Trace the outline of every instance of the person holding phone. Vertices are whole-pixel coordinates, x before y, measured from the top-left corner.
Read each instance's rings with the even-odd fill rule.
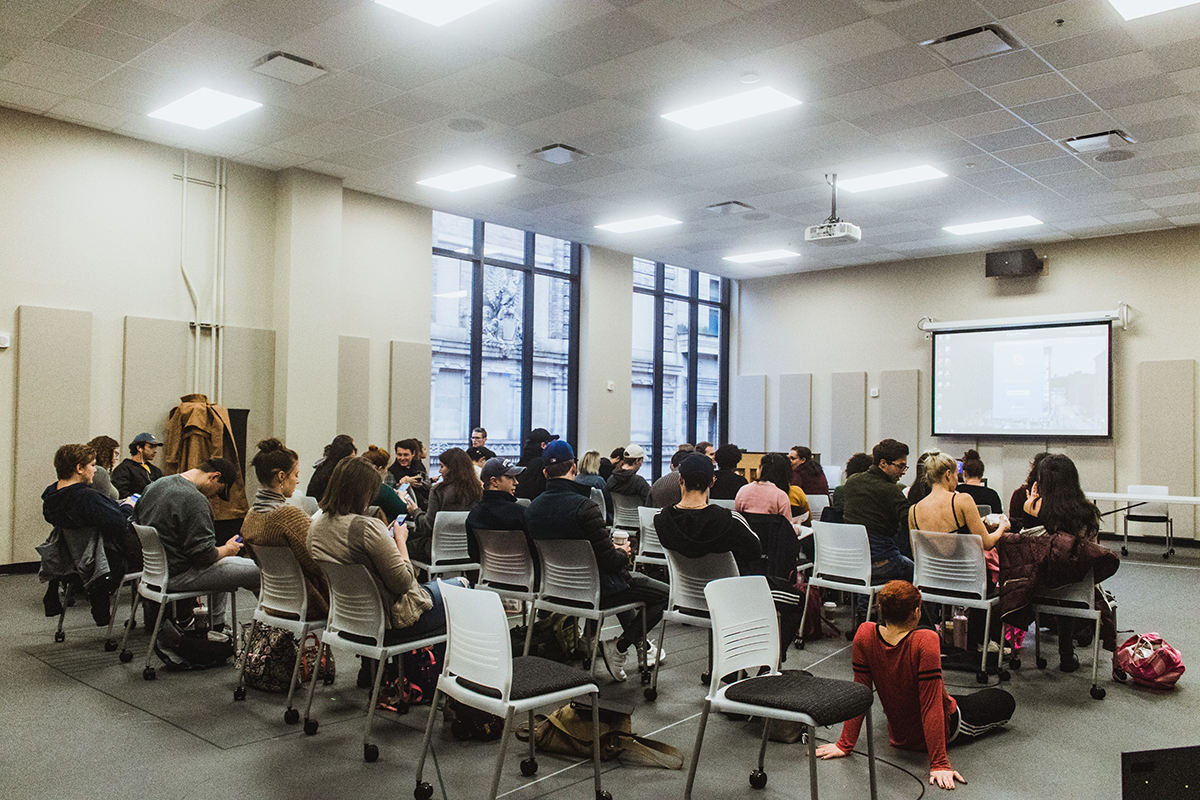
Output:
[[[418,439],[410,438],[395,442],[394,448],[396,459],[388,469],[388,474],[392,477],[398,492],[403,488],[407,489],[420,509],[427,509],[429,501],[430,483],[421,459],[422,445]]]

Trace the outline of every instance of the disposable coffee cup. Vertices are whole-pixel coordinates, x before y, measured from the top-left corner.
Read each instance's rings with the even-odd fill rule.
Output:
[[[629,533],[624,531],[615,531],[612,536],[612,538],[614,545],[619,547],[624,546],[629,542]]]

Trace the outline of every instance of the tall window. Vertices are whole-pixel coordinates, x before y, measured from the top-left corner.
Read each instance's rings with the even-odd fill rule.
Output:
[[[655,479],[670,470],[670,460],[680,443],[703,441],[722,443],[727,436],[728,383],[725,370],[729,351],[729,325],[728,282],[718,276],[635,258],[634,264],[631,440],[646,447],[648,455],[642,472]]]
[[[535,427],[543,427],[571,441],[576,440],[578,365],[577,352],[579,247],[570,242],[434,211],[433,218],[433,297],[431,318],[432,372],[432,440],[429,446],[432,467],[437,465],[437,454],[450,447],[465,447],[471,430],[480,425],[488,431],[488,447],[500,455],[518,458],[523,436]]]

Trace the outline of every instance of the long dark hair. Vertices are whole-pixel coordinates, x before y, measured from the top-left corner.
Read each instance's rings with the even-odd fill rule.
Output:
[[[441,465],[445,467],[446,473],[440,492],[447,496],[446,500],[465,505],[474,505],[482,496],[482,484],[474,469],[474,465],[463,449],[451,448],[440,454],[439,459]]]
[[[119,448],[119,443],[114,439],[105,435],[101,435],[94,438],[86,444],[94,451],[96,459],[97,465],[111,471],[114,465],[114,450]]]
[[[1099,529],[1100,515],[1096,506],[1087,499],[1081,487],[1077,468],[1068,456],[1061,454],[1051,454],[1042,459],[1038,467],[1036,481],[1041,504],[1038,513],[1038,520],[1050,532],[1067,532],[1079,538],[1094,538]]]
[[[1022,488],[1028,491],[1037,480],[1037,476],[1040,465],[1045,458],[1050,455],[1048,452],[1040,452],[1035,455],[1031,461],[1030,469]]]
[[[251,461],[259,482],[265,486],[270,485],[275,472],[282,471],[286,476],[298,461],[298,454],[284,445],[279,439],[273,437],[258,442],[257,447],[258,451]]]
[[[791,465],[786,456],[780,453],[768,453],[762,457],[758,472],[758,480],[771,483],[778,487],[786,494],[790,491]]]
[[[791,448],[792,451],[796,452],[798,457],[805,460],[798,468],[799,473],[814,477],[823,475],[823,469],[815,462],[811,449],[807,447],[796,446]],[[789,461],[789,469],[792,468]]]

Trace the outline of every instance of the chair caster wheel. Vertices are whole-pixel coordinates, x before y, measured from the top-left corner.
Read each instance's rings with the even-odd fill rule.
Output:
[[[307,719],[304,723],[304,733],[309,736],[316,735],[319,725],[319,721],[315,719]]]
[[[711,673],[706,672],[701,674],[700,679],[701,684],[706,686],[710,684],[711,680]]]
[[[982,684],[986,684],[988,681],[988,676],[986,671],[981,670],[976,672],[976,679],[977,683]]]
[[[1124,671],[1120,669],[1114,667],[1112,671],[1112,675],[1113,679],[1119,682],[1124,682],[1128,679],[1128,674]]]
[[[377,746],[373,744],[365,744],[363,750],[364,760],[369,763],[373,763],[377,761],[379,755],[379,751]]]
[[[613,800],[612,795],[609,791],[605,790],[598,790],[596,793],[596,800]]]
[[[1106,690],[1102,687],[1097,686],[1093,686],[1090,690],[1091,698],[1098,700],[1102,700],[1106,695]]]
[[[998,677],[1000,681],[1005,682],[1009,681],[1011,679],[1011,675],[1009,671],[1005,669],[1000,669],[998,672]]]
[[[152,681],[156,679],[156,671],[154,667],[146,667],[143,671],[143,676],[144,680],[148,681]]]
[[[1169,552],[1164,552],[1161,557],[1165,560],[1169,559],[1169,556],[1172,554]]]
[[[65,633],[62,631],[56,631],[54,635],[54,640],[57,644],[65,641]]]
[[[293,708],[290,708],[285,711],[284,718],[285,724],[292,725],[297,724],[300,718],[299,711]]]
[[[234,701],[244,701],[246,697],[246,688],[243,686],[239,686],[235,688],[234,695]]]
[[[1009,658],[1009,665],[1012,670],[1019,670],[1021,667],[1021,658]]]
[[[115,640],[106,640],[104,647],[105,651],[109,652],[113,652],[117,650],[118,644]]]
[[[1036,661],[1036,665],[1038,669],[1046,669],[1048,662],[1045,658],[1037,657]]]
[[[1124,557],[1128,555],[1128,548],[1123,546],[1121,549],[1121,553]]]
[[[124,650],[119,655],[119,659],[121,663],[128,663],[132,661],[133,655],[132,651]]]
[[[801,638],[796,638],[793,644],[794,648],[800,650],[805,650],[805,641]]]
[[[766,773],[760,770],[755,770],[749,775],[749,780],[751,787],[757,790],[761,790],[766,786],[768,777]]]
[[[652,680],[652,671],[648,669],[640,672],[640,676],[642,685],[646,686],[650,684]]]
[[[644,696],[647,701],[652,702],[656,701],[658,694],[656,687],[649,687],[644,690]]]
[[[531,758],[522,760],[520,763],[521,774],[525,777],[530,777],[536,774],[538,767],[536,759]]]
[[[414,796],[415,800],[431,800],[433,793],[433,786],[427,782],[418,782],[414,789]]]

